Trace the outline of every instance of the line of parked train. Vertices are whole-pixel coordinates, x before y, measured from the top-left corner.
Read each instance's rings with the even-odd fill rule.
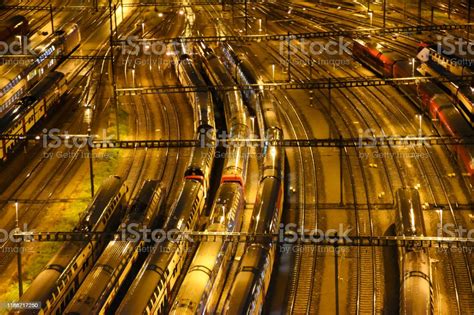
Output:
[[[13,310],[13,314],[63,314],[63,311],[92,267],[107,243],[106,239],[103,237],[96,241],[84,241],[80,242],[70,241],[64,243],[57,253],[34,280],[20,299],[20,303],[40,303],[41,310],[29,310],[25,309]],[[85,233],[90,232],[114,232],[122,219],[126,203],[127,188],[122,179],[116,176],[112,176],[105,180],[81,218],[77,226],[74,230]]]
[[[114,240],[109,243],[101,255],[95,263],[92,269],[84,280],[72,299],[65,309],[61,309],[61,314],[105,314],[109,309],[121,286],[124,282],[139,254],[141,250],[146,244],[144,240],[136,235],[132,235],[130,240]],[[146,229],[161,228],[160,222],[163,222],[164,201],[166,194],[165,189],[160,186],[159,181],[155,180],[147,180],[143,185],[137,197],[132,204],[130,209],[127,214],[119,231],[124,235],[129,232],[128,230],[131,226],[136,231],[143,231]]]
[[[416,95],[421,102],[420,106],[423,112],[430,116],[449,136],[464,138],[470,138],[474,137],[474,130],[459,110],[453,103],[453,99],[444,92],[439,86],[434,83],[417,83],[419,84],[409,86],[401,87],[402,92],[409,94]],[[403,77],[411,77],[413,70],[411,65],[398,53],[382,45],[382,43],[373,43],[369,40],[355,40],[353,46],[352,52],[355,57],[374,71],[381,76],[398,78]],[[474,180],[474,147],[469,145],[453,145],[451,148],[471,179]]]
[[[156,245],[116,311],[120,314],[141,313],[162,313],[166,310],[178,314],[213,310],[218,303],[210,297],[218,298],[236,247],[228,242],[204,242],[199,245],[186,275],[182,274],[182,269],[191,245],[186,242],[166,242]],[[88,270],[93,270],[87,275],[78,272],[79,267],[69,272],[69,277],[77,279],[60,293],[53,295],[56,299],[43,305],[51,305],[44,313],[50,313],[52,305],[56,305],[55,314],[98,314],[107,310],[125,276],[121,271],[127,271],[133,258],[133,248],[137,243],[111,241],[94,266],[90,264]],[[194,105],[196,118],[196,136],[208,145],[194,149],[191,159],[185,174],[181,192],[163,226],[165,230],[175,229],[188,231],[196,229],[198,220],[204,209],[215,150],[214,143],[215,129],[212,97],[207,88],[195,93],[189,93],[189,100]],[[239,231],[245,201],[244,190],[248,153],[248,147],[235,146],[228,149],[224,165],[221,183],[214,201],[209,222],[206,227],[206,231]],[[246,247],[235,278],[229,285],[232,289],[225,298],[250,312],[261,309],[264,297],[268,289],[275,253],[275,244],[254,243]],[[266,145],[263,166],[263,175],[260,183],[257,201],[252,217],[255,233],[276,232],[281,215],[283,199],[283,149]],[[249,118],[239,91],[218,93],[223,104],[231,137],[248,137],[250,133]],[[212,50],[202,48],[207,77],[216,85],[236,84]],[[181,53],[176,69],[183,85],[207,85],[189,55]],[[265,113],[268,139],[281,139],[282,135],[272,103],[266,98]],[[22,301],[32,301],[39,298],[29,293]],[[169,305],[173,288],[177,294],[173,304]],[[180,289],[174,288],[180,275],[183,279]],[[147,195],[138,200],[150,200],[150,188]],[[134,219],[138,222],[144,217],[139,216]],[[139,212],[143,214],[144,201]],[[39,277],[35,282],[45,280]],[[248,298],[242,300],[244,293]]]
[[[193,93],[187,93],[190,102],[195,110],[195,135],[204,146],[193,148],[192,156],[184,175],[183,182],[174,182],[182,187],[179,195],[168,214],[162,229],[169,231],[191,231],[197,229],[199,219],[203,213],[210,181],[211,172],[214,161],[215,149],[214,143],[216,134],[214,116],[214,106],[211,94],[206,87]],[[117,310],[118,314],[161,314],[168,308],[172,290],[181,274],[186,259],[192,245],[185,241],[175,242],[167,240],[157,245],[147,259]],[[182,85],[203,86],[207,85],[189,55],[183,51],[176,57],[180,58],[175,62],[177,75]]]
[[[236,276],[228,280],[229,291],[226,296],[221,296],[224,302],[222,311],[228,314],[257,314],[261,312],[268,291],[276,255],[276,246],[273,242],[263,243],[258,242],[248,244],[239,260]],[[263,234],[272,234],[277,233],[282,215],[284,198],[284,164],[285,154],[283,148],[272,146],[267,142],[263,149],[263,172],[259,184],[253,211],[251,217],[249,233]],[[270,95],[257,88],[243,90],[242,93],[247,104],[257,117],[260,133],[267,140],[282,140],[283,134],[278,114]],[[262,81],[246,55],[236,53],[229,44],[222,44],[221,48],[225,63],[230,73],[235,73],[237,83],[257,85]]]
[[[216,304],[214,299],[220,296],[219,292],[225,279],[231,258],[235,251],[237,245],[221,240],[206,242],[199,244],[195,255],[183,280],[171,309],[170,314],[213,313]],[[237,145],[226,148],[226,152],[220,186],[215,197],[210,218],[205,230],[211,232],[235,232],[240,231],[245,203],[245,187],[249,155],[249,147]],[[240,91],[216,91],[224,110],[227,129],[231,139],[246,139],[251,135],[250,120],[247,109],[244,104]],[[200,47],[200,54],[203,58],[203,66],[206,77],[215,86],[235,86],[236,84],[234,80],[213,50],[201,43]]]
[[[44,117],[52,106],[56,104],[66,91],[68,85],[64,74],[58,71],[51,71],[80,45],[81,38],[78,26],[74,24],[66,24],[62,30],[58,31],[39,48],[40,53],[37,58],[12,80],[7,82],[0,90],[0,134],[14,137],[0,139],[0,160],[6,160],[8,156],[21,140],[17,137],[26,135],[40,119]]]

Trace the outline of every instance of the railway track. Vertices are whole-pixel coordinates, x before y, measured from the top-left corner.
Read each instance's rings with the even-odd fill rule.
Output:
[[[364,264],[366,264],[370,262],[372,263],[372,261],[368,261],[366,256],[365,255],[362,259]],[[376,268],[377,271],[375,272],[378,274],[376,278],[380,278],[380,268]],[[368,294],[362,293],[363,296],[364,294],[367,298],[364,299],[367,300],[370,294],[370,291]],[[368,311],[367,307],[366,309],[362,308],[361,309],[364,313]],[[377,258],[376,260],[376,265],[380,265],[380,262]],[[463,296],[468,297],[469,291],[468,289],[465,295]],[[464,284],[464,288],[465,287],[469,288],[471,286]],[[377,257],[377,256],[380,257],[380,255],[374,255]],[[358,304],[357,302],[358,307],[360,306],[359,302]],[[468,279],[469,279],[469,275],[468,277],[464,277]],[[456,263],[456,265],[459,265],[459,263]],[[372,282],[373,280],[373,274],[372,276]],[[437,174],[438,176],[439,178],[439,174]],[[428,176],[426,177],[430,177],[432,176]],[[403,176],[400,177],[403,178]],[[433,195],[433,193],[430,194]],[[456,268],[451,268],[454,269]]]
[[[72,174],[76,173],[80,166],[79,159],[84,148],[76,147],[70,150],[62,147],[58,149],[49,148],[39,156],[38,161],[30,169],[28,173],[10,192],[5,192],[9,195],[5,200],[22,200],[37,201],[33,203],[30,203],[26,209],[20,209],[19,217],[20,227],[24,223],[31,225],[35,223],[38,218],[41,218],[41,214],[48,206],[48,200],[52,199],[64,189],[65,184]],[[18,245],[8,241],[1,244],[1,250],[5,254],[0,257],[0,271],[3,272],[15,256],[15,252],[7,249],[9,247],[17,247]],[[84,118],[84,112],[81,111],[78,118],[73,120],[69,126],[62,126],[70,131],[74,130],[78,134],[87,134],[87,126],[83,124]],[[76,73],[80,73],[85,70],[85,77],[95,71],[99,61],[92,65],[90,60],[80,66]],[[57,172],[48,172],[44,174],[41,173],[43,169],[48,169],[48,163],[56,163],[55,167],[60,171]],[[15,228],[14,217],[3,228],[10,230]],[[61,158],[58,164],[56,159],[50,159],[49,156],[67,155],[70,158]],[[83,84],[84,78],[75,83],[68,89],[71,90]],[[40,183],[34,190],[33,194],[25,187],[35,187],[34,183],[40,179]],[[5,202],[0,208],[5,209],[9,202]],[[106,47],[104,45],[100,48],[98,54]],[[26,195],[23,199],[22,195]]]
[[[358,272],[354,283],[357,283],[358,291],[357,301],[354,303],[357,313],[374,313],[381,309],[380,303],[376,304],[379,300],[375,295],[377,284],[378,276],[382,275],[381,268],[380,259],[376,259],[375,248],[365,252],[358,249],[357,253],[358,261],[358,266],[365,266],[369,265],[378,267],[371,271],[369,276],[362,277],[362,272]],[[370,200],[375,198],[370,196],[369,183],[370,178],[365,173],[360,156],[356,151],[357,161],[348,163],[348,165],[357,165],[361,172],[361,177],[352,176],[352,168],[350,168],[353,188],[354,207],[357,235],[373,235],[373,226],[371,214],[371,204]],[[304,298],[297,299],[298,303],[293,304],[303,305],[301,309],[291,310],[296,314],[303,313],[314,313],[317,309],[317,305],[312,307],[312,303],[307,301],[312,301],[317,300],[316,295],[311,293],[320,291],[313,287],[320,285],[320,281],[314,281],[315,277],[316,267],[311,270],[305,270],[306,276],[309,274],[308,280],[299,279],[298,291],[302,288],[301,293],[297,292],[296,296],[304,296]],[[357,200],[356,196],[361,196],[366,195],[368,207],[366,211],[357,208]],[[307,264],[312,261],[316,263],[317,259],[305,259],[305,266],[310,266],[315,264]],[[361,221],[364,226],[368,223],[370,228],[368,234],[365,228],[362,230],[360,227]],[[354,183],[356,178],[363,178],[360,184]],[[274,50],[274,54],[277,55],[276,59],[281,62],[278,52]],[[358,189],[353,187],[363,187],[363,191],[355,192]],[[348,122],[344,121],[347,129],[350,130]],[[336,109],[337,113],[342,117],[341,113]],[[351,159],[350,154],[345,157]],[[322,273],[321,267],[318,273]],[[333,126],[338,126],[336,125],[333,120]],[[300,285],[302,281],[305,285]],[[294,273],[298,274],[299,270]],[[338,131],[339,135],[342,132]]]

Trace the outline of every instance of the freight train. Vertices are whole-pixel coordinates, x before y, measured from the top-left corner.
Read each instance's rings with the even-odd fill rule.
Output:
[[[8,78],[3,76],[0,81],[0,117],[7,114],[10,110],[15,110],[14,106],[16,101],[27,91],[72,53],[81,44],[81,37],[79,28],[77,24],[66,24],[62,29],[57,31],[43,42],[38,47],[34,49],[35,55],[34,61],[19,72]]]
[[[435,121],[435,124],[442,128],[446,134],[450,136],[471,139],[474,137],[474,130],[443,90],[433,83],[420,83],[410,87],[421,101],[421,109]],[[406,62],[402,62],[403,58],[398,54],[389,50],[362,40],[355,40],[352,49],[353,56],[380,75],[394,78],[411,76],[411,66]],[[465,168],[467,175],[471,177],[471,181],[474,181],[474,147],[469,145],[453,145],[451,148],[458,158],[459,162]]]
[[[166,194],[164,188],[160,187],[158,180],[147,180],[143,185],[137,197],[133,203],[121,228],[124,239],[113,240],[107,246],[63,313],[72,315],[75,314],[103,314],[107,312],[120,287],[131,269],[133,264],[136,260],[141,247],[145,244],[144,240],[137,235],[128,235],[134,239],[125,240],[129,226],[135,231],[141,231],[156,227],[157,218],[163,219],[163,202]]]
[[[399,254],[400,282],[400,314],[434,314],[433,295],[433,289],[430,274],[430,258],[425,248],[405,248],[399,247]],[[402,188],[397,190],[396,197],[397,210],[396,225],[397,235],[405,237],[420,236],[426,235],[420,198],[418,190],[411,188]]]
[[[202,146],[193,149],[192,158],[184,175],[184,179],[178,199],[174,202],[163,226],[163,230],[190,231],[197,227],[197,222],[203,211],[207,194],[215,152],[215,134],[214,107],[211,95],[207,88],[187,94],[198,115],[193,118],[199,122],[195,132],[197,138],[201,140]],[[117,314],[162,314],[169,306],[170,294],[181,272],[188,253],[189,245],[187,241],[175,241],[168,240],[155,245],[155,249],[147,259],[117,310]],[[193,60],[186,54],[180,52],[179,61],[175,65],[179,74],[179,80],[183,86],[208,86],[196,67]]]
[[[21,137],[27,134],[41,118],[45,117],[49,109],[58,102],[67,90],[67,82],[63,73],[55,71],[48,74],[47,76],[31,89],[28,95],[19,100],[13,109],[4,116],[0,118],[0,134],[9,136],[0,140],[0,160],[4,161],[15,148],[17,144],[21,141]]]
[[[18,303],[40,303],[42,309],[36,310],[19,309],[10,311],[13,314],[51,314],[60,315],[75,292],[82,282],[107,243],[105,237],[95,241],[66,242],[35,279],[25,293],[21,297]],[[123,180],[117,176],[111,176],[103,182],[89,206],[82,216],[74,231],[79,232],[110,232],[115,231],[123,215],[126,202],[127,186],[123,184]]]
[[[220,295],[220,290],[225,280],[230,262],[235,252],[236,246],[222,239],[217,239],[209,242],[202,242],[198,248],[171,308],[170,314],[210,314],[215,312],[216,300]],[[244,188],[246,177],[249,154],[248,147],[237,144],[227,147],[220,187],[217,192],[213,205],[210,221],[206,228],[207,232],[236,232],[240,230],[245,201]],[[223,105],[226,119],[226,125],[231,139],[244,140],[250,135],[249,117],[239,90],[230,91],[218,90],[217,93]],[[210,48],[201,42],[200,48],[201,54],[204,58],[203,66],[205,73],[214,86],[236,86],[235,82],[223,64]]]

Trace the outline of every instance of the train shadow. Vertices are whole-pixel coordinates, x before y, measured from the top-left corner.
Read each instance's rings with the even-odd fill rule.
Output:
[[[400,289],[400,278],[398,262],[398,256],[397,247],[391,246],[385,246],[383,249],[383,257],[385,276],[385,285],[384,304],[385,306],[383,314],[399,314]],[[395,227],[393,223],[386,231],[384,234],[386,236],[396,236]]]

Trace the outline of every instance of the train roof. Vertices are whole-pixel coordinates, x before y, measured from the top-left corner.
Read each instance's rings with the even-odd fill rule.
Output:
[[[105,208],[109,203],[114,196],[118,193],[123,182],[119,176],[110,176],[103,181],[93,200],[89,205],[80,221],[80,228],[83,228],[83,224],[89,222],[93,225],[95,225],[102,215]]]
[[[11,125],[21,117],[23,112],[24,112],[25,108],[20,105],[22,104],[16,103],[13,107],[9,109],[7,113],[3,115],[0,119],[0,131],[2,134],[6,132]]]
[[[447,122],[448,122],[450,127],[454,129],[461,137],[474,137],[474,129],[472,128],[464,117],[454,105],[447,108],[443,109],[443,114],[446,118]]]
[[[273,177],[269,177],[263,180],[259,188],[259,192],[257,195],[259,197],[254,206],[252,217],[252,223],[251,232],[260,233],[271,233],[270,229],[272,222],[272,218],[274,215],[275,209],[279,196],[280,188],[279,190],[281,184],[280,180]]]
[[[146,212],[153,198],[155,192],[158,188],[159,182],[158,180],[146,180],[143,184],[137,196],[134,200],[130,208],[127,220],[135,222],[139,220]]]
[[[23,99],[22,97],[22,102],[26,102],[26,103],[30,104],[36,101],[44,96],[50,90],[52,86],[58,82],[63,78],[64,78],[64,74],[60,72],[54,72],[50,73],[33,87],[27,95]]]
[[[422,211],[420,198],[418,190],[411,188],[402,188],[397,191],[397,201],[398,211],[397,226],[398,234],[404,236],[421,236],[425,235],[425,229],[423,216]]]

